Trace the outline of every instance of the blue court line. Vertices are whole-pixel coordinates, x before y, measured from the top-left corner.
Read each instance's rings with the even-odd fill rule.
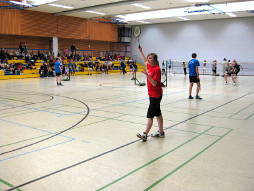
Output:
[[[2,104],[5,105],[12,106],[24,108],[28,110],[32,110],[36,111],[49,113],[54,114],[58,117],[60,117],[64,115],[65,114],[55,112],[51,112],[46,110],[36,108],[23,106],[21,105],[22,106],[10,104]],[[1,104],[1,100],[0,102]],[[15,109],[14,107],[13,109]]]
[[[0,104],[4,106],[12,106],[19,107],[19,105],[17,105],[11,104],[6,102],[8,101],[0,101]],[[20,108],[22,106],[21,104]]]
[[[73,114],[78,115],[83,115],[84,113],[84,111],[80,112],[74,112],[68,111],[61,109],[52,109],[55,110],[69,113],[71,114],[65,114],[66,116],[71,115],[75,115]],[[105,119],[111,118],[109,119],[114,118],[121,117],[123,115],[128,115],[123,113],[117,113],[117,112],[115,113],[120,115],[119,116],[111,117],[106,117],[98,115],[92,114],[88,115],[91,116],[101,118],[107,118]],[[112,112],[107,112],[109,113],[114,113]],[[106,113],[107,111],[104,112]]]
[[[24,108],[28,110],[32,110],[45,112],[59,115],[60,116],[64,115],[64,114],[53,112],[48,111],[46,110],[42,110],[37,108],[33,108],[24,106],[20,105],[22,106],[10,104],[2,104],[5,105],[12,106]],[[1,104],[1,100],[0,102]],[[13,109],[15,109],[14,107]]]
[[[20,157],[26,155],[37,152],[43,150],[45,150],[49,148],[57,146],[63,144],[74,141],[76,139],[69,139],[69,140],[62,142],[52,145],[45,147],[39,148],[41,149],[36,149],[31,151],[16,155],[15,155],[11,157],[5,158],[0,160],[0,163],[8,160]]]
[[[129,103],[133,103],[139,101],[141,101],[149,99],[149,97],[146,98],[134,101],[126,102],[118,104],[114,104],[107,106],[106,106],[99,108],[91,109],[91,111],[106,111],[102,109],[106,109],[110,107],[111,106],[118,106],[123,105]],[[168,102],[164,104],[161,104],[161,106],[166,106],[170,104],[179,102],[183,101],[187,101],[185,100],[190,101],[186,98],[181,98],[183,99],[175,100],[177,101]],[[179,92],[175,93],[177,94],[183,92],[181,91]],[[175,107],[169,106],[173,108],[177,108],[179,107]],[[197,115],[195,114],[194,114],[186,113],[192,115]],[[171,94],[164,94],[167,95],[173,95]],[[209,96],[212,97],[214,97],[214,95]],[[196,101],[195,99],[194,101]],[[181,107],[180,109],[182,109]],[[107,112],[109,112],[108,110]],[[174,112],[173,110],[172,112]],[[114,113],[113,111],[112,113]]]
[[[33,102],[26,101],[22,100],[18,100],[13,98],[6,98],[0,97],[0,100],[3,100],[1,102],[5,101],[6,102],[11,101],[16,102],[20,102],[28,104],[36,104]]]
[[[0,121],[5,121],[3,122],[14,124],[20,127],[24,127],[40,131],[45,132],[51,134],[55,134],[59,132],[50,132],[50,131],[38,128],[36,128],[20,123],[11,121],[0,118]],[[63,135],[59,134],[61,135],[57,135],[60,136],[70,139],[74,139],[74,138]]]
[[[34,111],[28,112],[28,111],[32,110],[28,108],[24,108],[23,106],[18,106],[17,108],[13,108],[13,109],[17,109],[18,107],[19,111],[13,111],[5,113],[2,113],[2,115],[0,115],[0,117],[4,117],[15,116],[24,114],[33,112]],[[48,106],[41,106],[41,108],[49,109],[53,109]]]
[[[99,108],[93,109],[91,110],[97,110],[106,108],[110,106],[117,106],[124,105],[129,103],[133,103],[146,100],[150,100],[149,99],[148,95],[147,97],[142,99],[129,101],[128,102],[124,102],[117,104],[113,104]],[[165,106],[170,104],[182,101],[186,101],[186,100],[188,101],[187,97],[185,98],[179,99],[175,101],[164,103],[166,104],[161,104],[161,106]],[[185,92],[185,90],[181,90],[183,91],[174,92],[165,94],[163,94],[162,99],[165,97],[170,96],[176,94],[178,94],[182,92]],[[212,95],[209,97],[213,97],[217,95]]]
[[[8,117],[21,115],[31,113],[32,113],[34,112],[30,110],[33,110],[31,109],[26,108],[26,109],[19,110],[21,111],[19,112],[16,111],[16,114],[12,112],[6,113],[6,116],[5,114],[1,115],[0,116],[1,117]],[[85,112],[86,111],[78,112],[74,112],[64,111],[70,113],[68,114],[62,114],[55,117],[58,117],[67,116],[80,114],[84,114]],[[53,108],[46,106],[43,108],[47,109],[62,111],[59,109]],[[34,109],[36,109],[35,107]],[[52,111],[51,113],[53,113]]]
[[[1,153],[0,154],[1,155],[3,155],[9,153],[25,148],[39,143],[47,140],[57,136],[73,128],[79,124],[88,116],[90,111],[88,105],[85,103],[77,99],[69,97],[63,96],[58,96],[61,97],[74,100],[81,103],[87,108],[87,112],[81,120],[80,120],[76,123],[70,127],[66,129],[60,131],[55,134],[44,139],[42,139],[38,141],[25,146],[21,147],[8,151]],[[52,96],[51,96],[52,98],[54,97]]]
[[[139,102],[140,101],[149,100],[149,99],[148,95],[146,98],[142,98],[142,99],[135,100],[124,102],[117,104],[111,104],[107,106],[104,106],[100,108],[91,109],[93,110],[97,110],[106,108],[110,107],[119,106],[131,103]],[[184,91],[178,91],[180,92],[175,92],[164,94],[163,93],[163,97],[169,96],[170,95],[177,94],[182,92]]]
[[[53,175],[61,172],[79,165],[95,159],[102,156],[113,152],[128,146],[140,141],[140,139],[138,139],[123,145],[119,146],[115,148],[102,153],[95,156],[91,157],[87,159],[76,163],[66,167],[50,173],[40,177],[34,179],[24,183],[16,186],[10,189],[6,190],[7,191],[11,191],[17,188],[23,187],[24,186],[35,182]],[[229,101],[225,103],[208,110],[201,113],[193,117],[191,117],[178,123],[177,123],[166,128],[164,129],[167,130],[178,125],[186,122],[193,119],[217,109],[233,102],[254,93],[254,92],[250,92],[246,94]]]
[[[61,117],[63,114],[64,116],[64,114],[56,112],[49,112],[51,111],[41,109],[28,107],[23,107],[29,109],[30,110],[42,112],[53,114],[57,115],[55,116],[57,117]]]
[[[25,108],[28,110],[32,110],[36,111],[49,113],[54,114],[57,116],[55,117],[60,117],[65,116],[74,115],[76,114],[81,115],[83,111],[81,112],[68,112],[71,114],[65,114],[57,112],[53,112],[41,109],[29,107],[22,107]],[[135,100],[124,102],[117,104],[111,104],[107,106],[101,107],[104,108],[105,108],[117,106],[123,105],[131,103],[139,102],[140,101],[149,100],[149,97],[145,97],[147,98],[143,98],[141,99]],[[176,92],[165,94],[164,93],[163,97],[166,96],[176,94],[183,92],[184,91],[178,91],[180,92]],[[91,109],[93,110],[97,110],[102,108],[96,108],[97,109]],[[184,100],[186,99],[182,99],[180,100]]]
[[[43,112],[53,114],[57,117],[61,117],[67,115],[73,115],[71,114],[67,114],[56,112],[52,112],[47,110],[41,109],[30,107],[21,107],[27,109],[22,111],[30,110],[39,112]],[[23,114],[25,114],[24,112]]]

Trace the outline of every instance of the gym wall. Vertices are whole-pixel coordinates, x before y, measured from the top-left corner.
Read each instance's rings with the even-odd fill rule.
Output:
[[[168,59],[182,61],[190,59],[193,52],[197,52],[199,60],[213,60],[222,61],[224,57],[231,60],[235,59],[241,62],[254,62],[254,21],[254,17],[248,17],[244,18],[221,19],[215,20],[189,21],[174,23],[168,23],[149,25],[144,25],[141,27],[141,31],[140,41],[145,53],[153,52],[158,53],[160,61]],[[138,51],[138,41],[133,36],[132,41],[132,54],[137,60],[141,61]]]

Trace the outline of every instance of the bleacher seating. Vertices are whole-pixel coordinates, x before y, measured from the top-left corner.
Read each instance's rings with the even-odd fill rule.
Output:
[[[38,76],[39,76],[39,71],[44,62],[43,60],[36,60],[36,62],[32,64],[33,69],[30,69],[31,65],[31,63],[26,63],[26,60],[19,59],[14,57],[16,59],[8,60],[7,63],[13,65],[11,70],[1,70],[0,76],[5,76],[22,75],[23,78],[25,75],[29,77],[33,75]],[[80,75],[90,73],[88,74],[95,73],[100,73],[103,71],[99,68],[96,72],[95,69],[95,64],[98,64],[101,68],[105,62],[108,62],[103,59],[95,57],[90,57],[90,60],[85,60],[88,58],[83,58],[78,61],[73,62],[71,63],[75,63],[76,67],[76,72],[75,70],[76,75]],[[109,73],[120,73],[121,69],[121,62],[123,61],[126,63],[131,60],[128,58],[125,60],[118,60],[110,61],[112,64],[111,70],[110,68]],[[138,68],[138,71],[141,71],[145,68],[140,63],[136,63]],[[70,63],[70,62],[71,61],[66,58],[63,62],[66,66]],[[94,65],[93,69],[89,68],[88,63],[90,62],[94,63]],[[130,73],[131,70],[128,64],[126,64],[126,71]],[[23,65],[22,66],[21,72],[20,70],[17,66]],[[14,74],[12,71],[14,66],[15,70]],[[6,79],[6,77],[4,78],[0,77],[0,79]]]

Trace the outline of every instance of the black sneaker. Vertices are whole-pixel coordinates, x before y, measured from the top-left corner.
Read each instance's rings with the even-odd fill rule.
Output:
[[[61,83],[58,85],[63,86],[63,84]]]
[[[202,98],[198,96],[197,96],[194,98],[201,100]]]
[[[189,96],[188,99],[193,99],[193,97],[191,96]]]
[[[142,140],[143,142],[147,141],[147,135],[148,134],[144,133],[142,135],[138,133],[136,136]]]

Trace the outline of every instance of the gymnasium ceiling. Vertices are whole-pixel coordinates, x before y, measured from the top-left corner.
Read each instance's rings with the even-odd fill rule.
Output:
[[[120,24],[123,22],[133,25],[151,24],[155,23],[187,21],[196,20],[217,19],[239,17],[245,17],[254,16],[254,1],[221,0],[42,0],[19,0],[26,3],[33,4],[40,1],[44,3],[48,2],[48,4],[42,4],[35,7],[25,8],[29,10],[53,13],[57,15],[66,15],[89,19],[110,18],[112,22]],[[140,13],[135,15],[130,15],[131,17],[123,19],[126,14],[132,14],[134,13]],[[68,7],[63,8],[50,5],[51,4],[67,6]],[[242,4],[236,4],[241,2],[245,3],[244,8],[239,8]],[[148,7],[139,7],[132,5],[135,4],[142,5]],[[95,11],[104,15],[101,15],[96,13],[86,12],[87,11]],[[164,10],[164,13],[154,12],[154,11]],[[150,18],[151,14],[155,16],[155,18]],[[122,14],[121,18],[117,17]],[[170,13],[174,11],[174,15]],[[230,7],[233,9],[226,9]]]

